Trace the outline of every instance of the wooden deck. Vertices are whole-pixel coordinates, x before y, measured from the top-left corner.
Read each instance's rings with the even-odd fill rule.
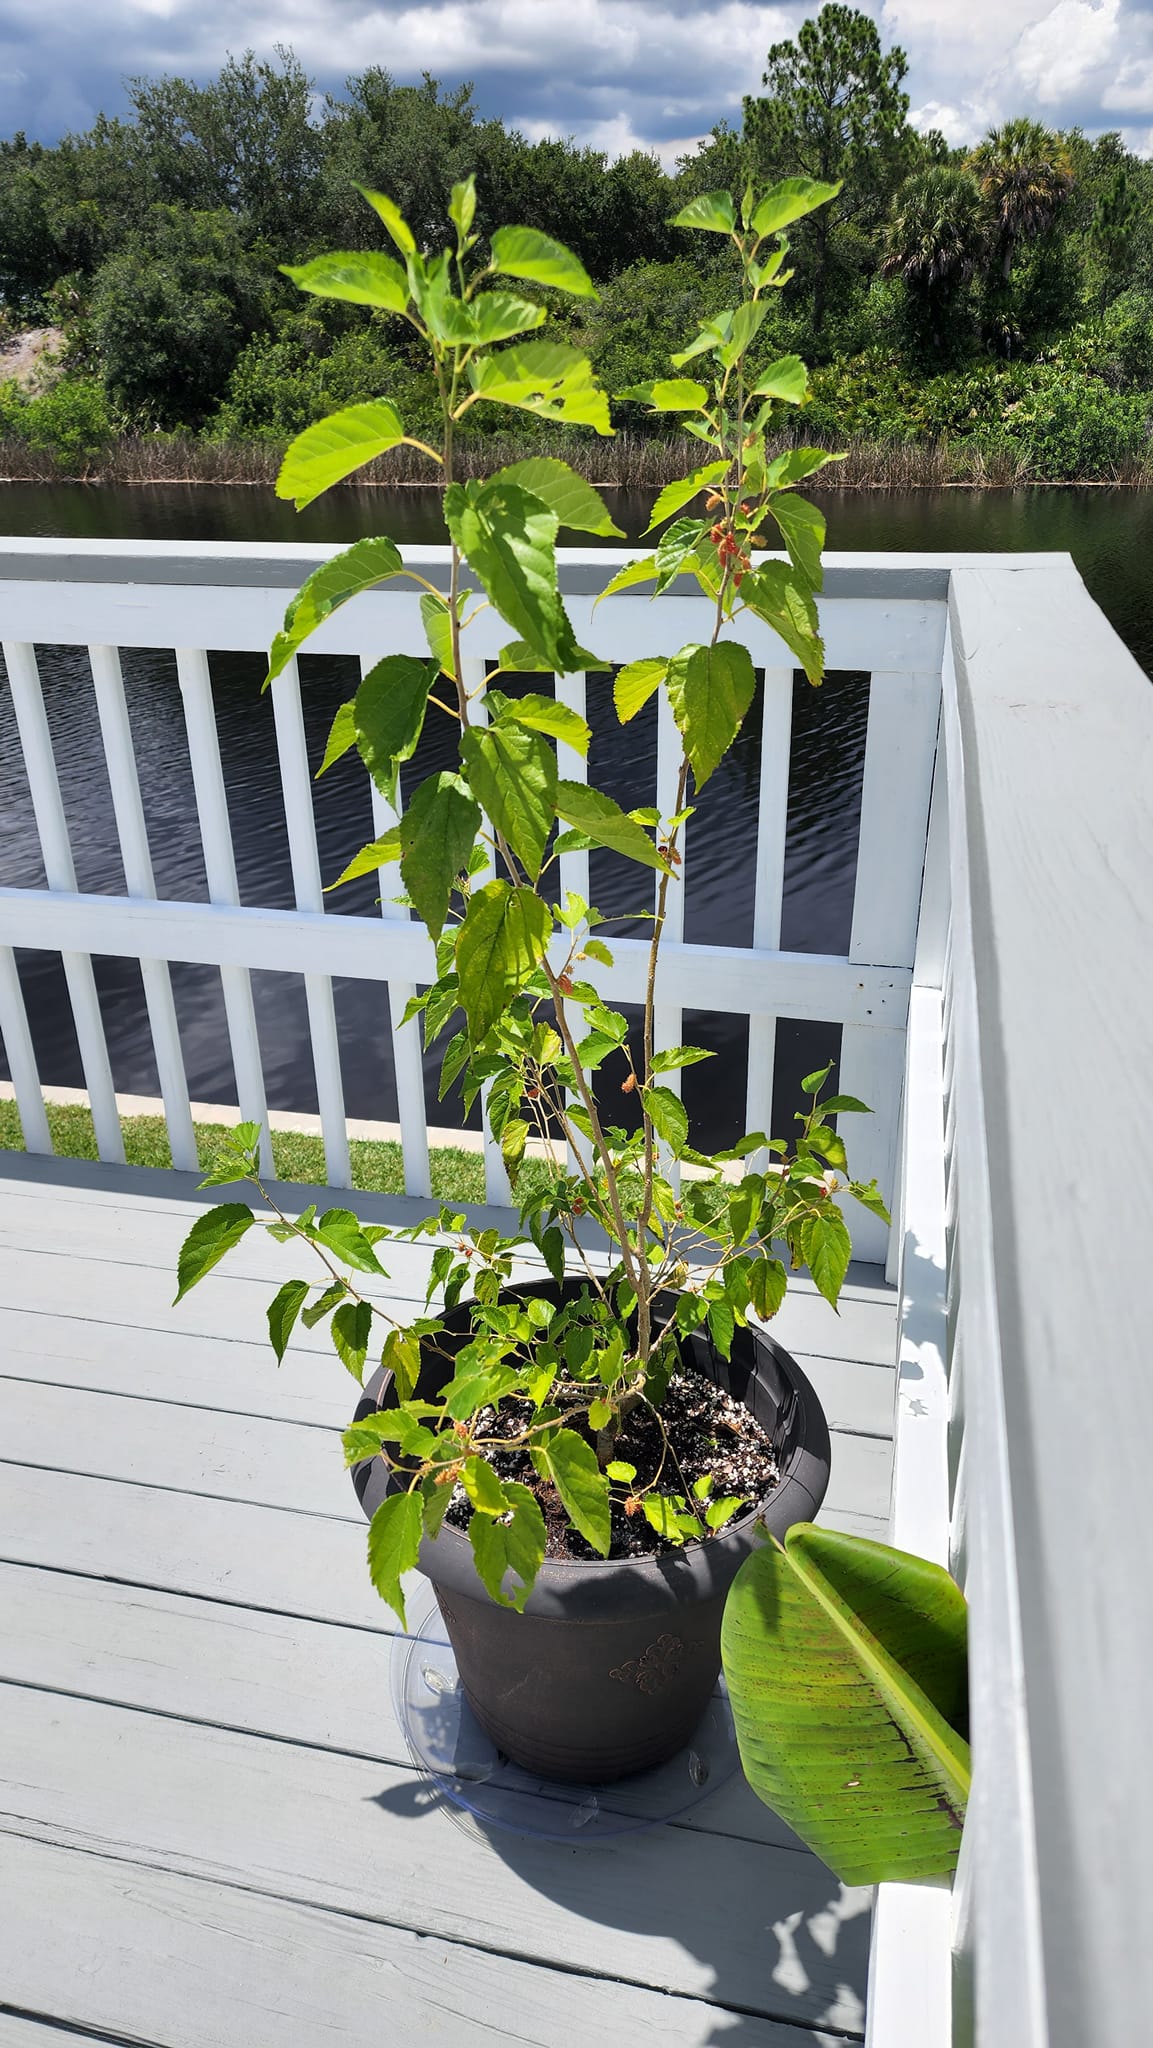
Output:
[[[676,1825],[589,1849],[466,1832],[413,1769],[390,1703],[390,1618],[364,1573],[362,1523],[334,1440],[354,1391],[320,1337],[305,1332],[278,1373],[263,1334],[269,1285],[293,1271],[276,1245],[254,1238],[174,1312],[175,1251],[198,1201],[190,1177],[11,1157],[0,1183],[0,1673],[3,1682],[0,2048],[80,2036],[163,2048],[306,2048],[325,2043],[564,2048],[648,2042],[674,2048],[801,2048],[863,2033],[870,1894],[846,1892],[736,1780]],[[883,1535],[890,1477],[895,1301],[873,1268],[851,1277],[839,1319],[798,1286],[773,1328],[810,1371],[834,1428],[833,1476],[824,1520]],[[392,1294],[416,1297],[427,1251],[394,1248]],[[363,1197],[360,1213],[384,1216],[398,1205]]]

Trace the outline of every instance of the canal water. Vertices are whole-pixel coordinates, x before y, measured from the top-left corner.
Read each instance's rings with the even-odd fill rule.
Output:
[[[833,496],[826,501],[830,549],[873,551],[1068,551],[1122,638],[1153,676],[1153,493],[1080,489],[1005,493],[957,491]],[[411,542],[442,539],[436,495],[414,489],[339,492],[299,517],[262,487],[166,486],[138,487],[0,486],[0,534],[117,538],[347,541],[373,531]],[[796,684],[782,945],[796,951],[843,953],[848,943],[868,696],[867,676],[831,674],[820,691]],[[277,907],[292,905],[290,862],[269,699],[259,693],[264,664],[254,656],[219,655],[211,663],[242,902]],[[124,654],[125,681],[159,893],[168,898],[203,901],[207,892],[174,661],[167,651]],[[686,938],[693,943],[739,945],[752,941],[751,856],[760,768],[758,705],[704,794],[686,845]],[[79,649],[45,648],[41,669],[81,891],[116,893],[124,887],[87,659]],[[704,1012],[685,1016],[684,1037],[721,1055],[684,1072],[685,1095],[697,1142],[725,1143],[741,1125],[748,1031],[735,1020]],[[393,1118],[396,1113],[385,1007],[375,986],[346,980],[335,987],[347,1103],[354,1116]],[[315,1109],[302,980],[298,976],[258,974],[254,982],[270,1107]],[[218,976],[214,970],[176,964],[173,975],[190,1088],[195,1100],[236,1100]],[[655,800],[654,708],[620,733],[606,677],[589,681],[592,778],[629,808]],[[117,1089],[148,1095],[158,1091],[137,966],[99,958],[96,971]],[[43,1081],[84,1085],[59,959],[28,951],[18,959]],[[0,886],[40,886],[44,878],[8,692],[0,686]],[[372,832],[366,777],[348,759],[314,787],[322,872],[330,880]],[[808,1023],[779,1029],[774,1125],[789,1129],[800,1074],[838,1050],[838,1030]],[[334,710],[356,687],[352,662],[306,656],[300,662],[309,755],[319,761]],[[648,893],[638,871],[606,854],[593,854],[593,897],[619,933],[638,932]],[[431,722],[405,786],[451,760],[452,733]],[[618,491],[614,515],[631,537],[644,529],[650,498]],[[334,910],[371,914],[376,886],[368,879],[331,899]],[[460,1122],[457,1106],[435,1101],[439,1051],[426,1061],[431,1121]]]

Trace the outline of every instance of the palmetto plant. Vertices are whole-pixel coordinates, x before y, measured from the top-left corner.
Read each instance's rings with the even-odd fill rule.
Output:
[[[947,165],[934,165],[911,176],[899,188],[885,234],[884,275],[901,275],[910,285],[928,291],[969,281],[978,268],[987,249],[989,219],[979,187],[968,171]]]
[[[1074,177],[1071,155],[1063,141],[1035,120],[1020,117],[992,130],[967,161],[992,212],[999,246],[1002,280],[1009,281],[1018,244],[1040,236],[1052,225],[1072,186]]]

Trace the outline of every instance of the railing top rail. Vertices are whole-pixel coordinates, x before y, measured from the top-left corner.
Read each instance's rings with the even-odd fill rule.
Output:
[[[1127,2048],[1153,2005],[1153,1954],[1147,1938],[1153,1791],[1148,1765],[1153,1517],[1153,1378],[1149,1370],[1148,1257],[1153,1234],[1153,1179],[1145,1136],[1153,1121],[1153,691],[1072,570],[1059,560],[1015,585],[1011,609],[986,564],[955,573],[950,604],[962,775],[956,790],[968,867],[972,996],[984,1107],[987,1184],[960,1186],[970,1235],[987,1244],[995,1306],[1021,1632],[1050,2048]],[[997,1974],[1020,1968],[998,1875],[987,1853],[975,1878],[985,1898],[977,1939],[978,2004],[999,2006]],[[967,1345],[964,1384],[996,1370],[986,1345]],[[970,1500],[996,1475],[969,1471]],[[992,2025],[980,2039],[1016,2038]],[[961,1288],[975,1280],[967,1257]]]
[[[294,589],[319,565],[348,543],[195,542],[93,539],[54,539],[0,536],[0,581],[91,583],[183,584]],[[843,553],[832,551],[825,555],[825,595],[829,598],[876,598],[945,602],[952,572],[961,568],[1018,573],[1071,564],[1067,554]],[[621,563],[634,557],[644,544],[621,549],[562,547],[558,555],[562,591],[572,595],[595,594]],[[437,583],[448,580],[449,548],[444,544],[402,546],[403,559]]]

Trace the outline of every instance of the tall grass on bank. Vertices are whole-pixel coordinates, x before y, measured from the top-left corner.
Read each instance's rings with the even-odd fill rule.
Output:
[[[0,437],[0,482],[60,483],[77,482],[143,486],[178,483],[272,487],[280,465],[282,447],[269,442],[227,443],[176,437],[137,435],[118,438],[86,469],[62,464],[50,453],[15,437]],[[975,443],[940,440],[917,443],[860,440],[845,445],[845,459],[822,474],[821,491],[1007,488],[1054,483],[1053,478],[1037,475],[1027,450],[1008,446],[985,449]],[[595,485],[644,491],[657,489],[691,469],[699,459],[699,447],[682,437],[649,438],[622,432],[608,440],[579,437],[550,441],[550,452],[558,452]],[[456,452],[459,475],[480,475],[539,451],[536,441],[509,436],[463,441]],[[430,484],[429,466],[413,450],[399,449],[373,463],[358,475],[357,486],[393,487]],[[1120,459],[1091,481],[1122,486],[1153,487],[1153,453]]]

